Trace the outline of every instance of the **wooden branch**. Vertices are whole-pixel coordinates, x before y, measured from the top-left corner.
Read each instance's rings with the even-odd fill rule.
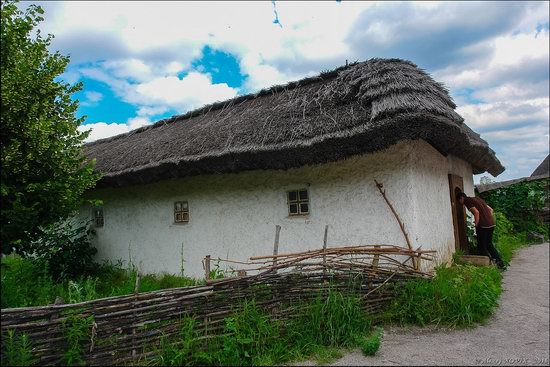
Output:
[[[404,226],[403,222],[402,222],[393,206],[388,199],[385,193],[385,190],[381,189],[383,188],[383,184],[381,184],[376,180],[374,180],[376,186],[386,202],[397,221],[405,238],[408,247],[412,252],[413,248],[412,245]],[[415,270],[418,270],[418,266],[416,260],[415,262],[415,258],[411,257]]]

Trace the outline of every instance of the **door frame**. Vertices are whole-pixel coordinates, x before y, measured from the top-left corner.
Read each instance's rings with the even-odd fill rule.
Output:
[[[450,197],[455,243],[455,251],[459,250],[469,255],[469,249],[466,225],[467,222],[465,210],[463,205],[456,201],[456,193],[460,192],[464,192],[464,185],[462,177],[454,174],[448,174],[449,183]]]

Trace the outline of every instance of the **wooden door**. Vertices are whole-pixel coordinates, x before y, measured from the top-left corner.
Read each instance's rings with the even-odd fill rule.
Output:
[[[462,250],[465,254],[469,254],[469,249],[466,228],[466,214],[463,205],[456,201],[456,194],[459,192],[463,192],[463,177],[451,174],[450,174],[448,175],[449,181],[450,197],[453,221],[455,244],[455,250]]]

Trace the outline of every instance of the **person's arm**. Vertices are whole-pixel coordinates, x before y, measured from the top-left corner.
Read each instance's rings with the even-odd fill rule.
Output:
[[[479,222],[480,214],[479,216],[479,211],[474,207],[468,209],[473,213],[474,217],[475,226],[477,227]]]

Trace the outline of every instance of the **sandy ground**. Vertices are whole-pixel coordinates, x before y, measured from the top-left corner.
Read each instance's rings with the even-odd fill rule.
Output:
[[[546,243],[525,248],[518,251],[504,275],[503,286],[504,290],[500,300],[500,306],[491,320],[486,324],[473,329],[453,331],[430,328],[385,328],[382,345],[376,356],[372,357],[363,356],[359,351],[350,353],[332,364],[337,366],[378,365],[544,365],[549,365],[549,245]]]

